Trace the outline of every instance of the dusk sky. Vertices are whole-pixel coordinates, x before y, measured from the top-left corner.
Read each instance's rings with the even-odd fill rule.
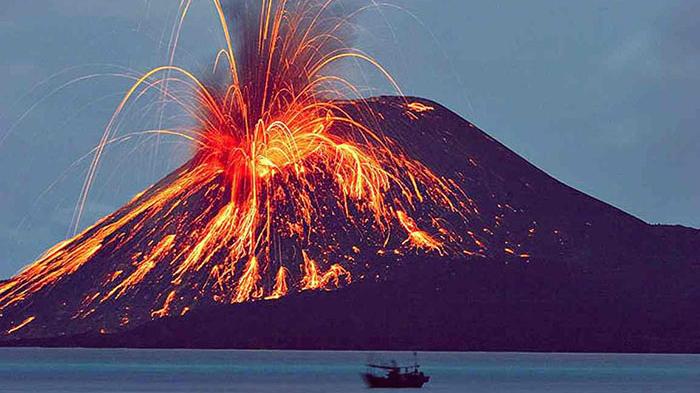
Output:
[[[700,3],[691,1],[541,1],[389,0],[395,5],[370,9],[358,19],[357,45],[379,60],[394,76],[405,94],[430,98],[459,113],[519,154],[559,180],[649,222],[700,226],[700,186],[696,172],[700,164],[700,135],[698,129],[700,94],[700,48],[696,42],[700,32]],[[0,278],[9,276],[70,233],[71,219],[89,161],[82,158],[96,145],[114,109],[132,81],[119,74],[139,74],[168,61],[168,37],[177,17],[178,0],[3,0],[0,7]],[[187,159],[188,147],[180,141],[165,139],[156,150],[152,137],[131,138],[108,151],[80,226],[88,225],[112,211]],[[195,0],[182,32],[175,63],[197,71],[206,69],[223,42],[210,1]],[[154,112],[135,107],[123,121],[123,134],[154,126]],[[388,93],[386,84],[379,84],[373,93]]]

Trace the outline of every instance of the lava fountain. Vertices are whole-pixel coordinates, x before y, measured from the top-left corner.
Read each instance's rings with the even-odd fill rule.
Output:
[[[287,292],[335,288],[364,276],[372,262],[367,255],[423,251],[447,255],[461,239],[441,224],[440,213],[464,215],[467,197],[456,183],[440,176],[402,150],[400,144],[374,127],[374,120],[380,117],[338,65],[364,63],[386,78],[401,93],[389,73],[370,56],[349,46],[345,37],[349,22],[360,9],[340,16],[331,11],[335,0],[263,1],[245,3],[240,12],[230,14],[220,0],[212,0],[226,45],[215,54],[213,82],[204,82],[189,71],[171,64],[151,69],[134,83],[113,115],[95,151],[78,203],[76,223],[86,202],[104,150],[115,137],[116,125],[127,102],[153,88],[189,114],[198,124],[187,131],[159,130],[153,132],[180,136],[190,142],[194,151],[190,161],[171,175],[132,199],[127,205],[68,240],[58,244],[17,275],[0,285],[0,312],[26,308],[34,294],[46,296],[61,283],[67,286],[78,271],[92,278],[90,284],[75,284],[81,302],[63,302],[61,306],[73,321],[87,318],[106,305],[120,310],[119,321],[101,320],[103,326],[125,325],[132,321],[182,314],[203,301],[234,303],[283,297]],[[28,311],[17,314],[13,332],[42,319]],[[405,101],[407,115],[416,117],[432,109],[421,103]],[[185,0],[180,5],[182,24],[191,3]],[[185,85],[189,94],[177,94],[172,85]]]

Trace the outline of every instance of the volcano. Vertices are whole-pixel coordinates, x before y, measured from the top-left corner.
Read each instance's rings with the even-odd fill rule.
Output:
[[[184,234],[202,232],[225,207],[216,196],[223,191],[221,175],[217,174],[185,196],[153,209],[143,203],[172,188],[196,168],[194,159],[73,239],[49,250],[43,260],[71,259],[59,267],[40,261],[0,285],[3,345],[248,348],[630,351],[692,352],[700,350],[699,291],[696,284],[700,276],[700,230],[678,226],[652,225],[565,185],[541,171],[466,120],[435,102],[412,97],[380,97],[367,100],[376,128],[399,145],[407,156],[422,163],[438,178],[465,194],[461,204],[451,208],[429,203],[390,226],[385,240],[372,238],[371,219],[352,220],[334,212],[338,190],[320,178],[313,193],[317,199],[335,201],[319,205],[328,210],[321,216],[325,249],[301,248],[294,240],[295,228],[274,253],[289,262],[286,268],[240,263],[229,281],[219,280],[209,261],[195,260],[195,267],[183,275],[175,261],[187,258],[183,250],[196,248]],[[340,103],[338,107],[360,119],[362,106]],[[253,268],[259,279],[238,298]],[[219,244],[212,259],[224,255],[232,244]]]

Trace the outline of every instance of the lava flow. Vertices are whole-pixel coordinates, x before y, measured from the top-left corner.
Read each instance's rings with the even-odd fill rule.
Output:
[[[96,149],[78,204],[78,221],[106,145],[115,138],[115,125],[127,102],[153,88],[177,104],[198,123],[188,131],[159,130],[162,134],[177,135],[191,141],[194,152],[189,162],[118,210],[70,239],[58,244],[13,278],[0,284],[0,313],[28,305],[35,294],[49,294],[60,282],[80,293],[80,303],[64,301],[61,308],[73,321],[87,318],[106,305],[120,310],[119,326],[138,320],[183,314],[203,301],[232,303],[280,298],[289,292],[335,288],[362,278],[369,270],[367,255],[421,251],[442,254],[464,251],[455,245],[463,240],[441,224],[440,212],[464,216],[468,198],[455,182],[434,173],[427,166],[405,153],[398,143],[373,126],[380,116],[361,96],[360,89],[339,71],[349,64],[365,63],[395,86],[392,78],[372,57],[349,47],[343,37],[353,15],[338,16],[330,12],[334,0],[304,0],[296,2],[264,0],[231,17],[219,0],[213,1],[226,45],[216,54],[214,68],[217,82],[202,82],[193,73],[171,64],[155,68],[138,79],[121,102]],[[433,109],[429,105],[405,100],[404,109],[413,120]],[[24,314],[11,332],[36,324],[41,318]],[[91,279],[89,284],[71,279],[79,271]],[[182,0],[180,24],[187,14],[190,3]],[[176,83],[187,87],[190,94],[175,94]],[[114,326],[116,322],[104,317],[102,326]],[[109,267],[92,262],[109,259]]]

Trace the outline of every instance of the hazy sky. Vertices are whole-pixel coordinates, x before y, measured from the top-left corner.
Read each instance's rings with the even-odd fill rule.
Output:
[[[679,223],[700,228],[700,187],[696,173],[700,163],[699,105],[700,101],[700,1],[598,1],[390,0],[399,7],[387,6],[361,17],[357,45],[377,57],[396,78],[405,93],[434,99],[453,109],[556,178],[652,223]],[[168,37],[176,17],[178,0],[1,0],[0,5],[0,278],[10,275],[67,234],[88,161],[80,161],[98,141],[109,117],[131,82],[118,74],[143,72],[167,61]],[[81,224],[86,225],[116,208],[187,158],[188,147],[174,140],[163,140],[157,151],[151,138],[133,138],[109,150]],[[222,42],[209,0],[196,0],[184,26],[176,62],[198,71],[205,68]],[[122,125],[123,133],[155,126],[154,112],[136,106]]]

